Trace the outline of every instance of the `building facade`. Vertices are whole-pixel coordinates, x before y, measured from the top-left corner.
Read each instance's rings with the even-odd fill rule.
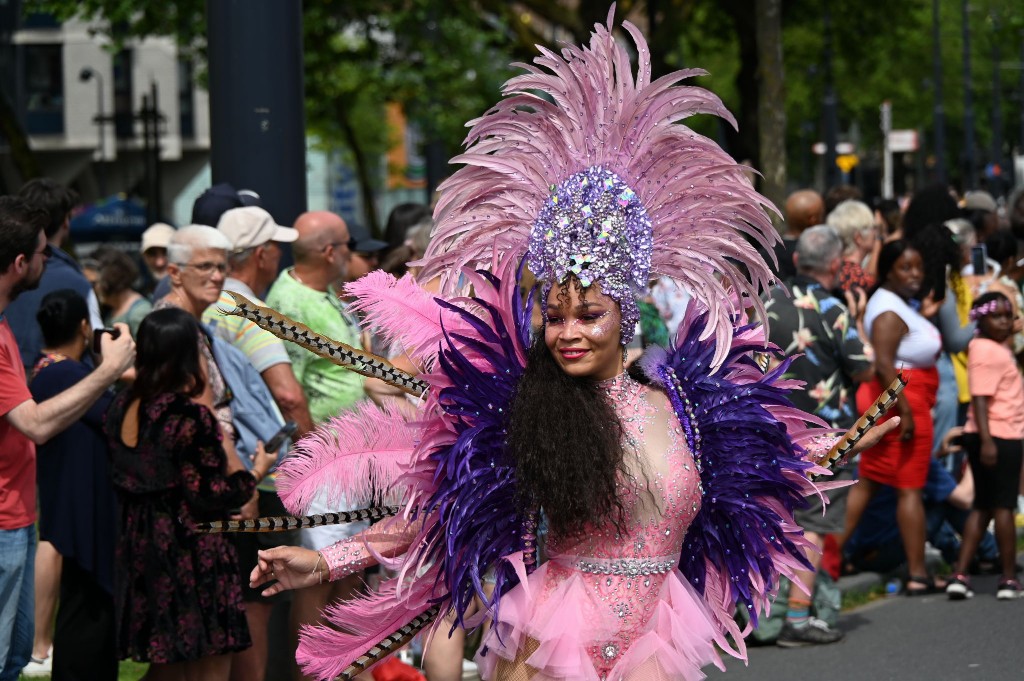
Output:
[[[173,201],[208,163],[210,145],[208,95],[196,82],[194,63],[182,56],[172,39],[151,37],[115,51],[96,25],[76,20],[60,23],[48,14],[23,14],[18,0],[0,1],[0,86],[6,105],[4,111],[15,119],[0,126],[0,190],[15,191],[22,181],[10,141],[2,133],[14,124],[25,136],[42,174],[75,188],[86,203],[120,193],[143,201],[152,220],[168,218]]]

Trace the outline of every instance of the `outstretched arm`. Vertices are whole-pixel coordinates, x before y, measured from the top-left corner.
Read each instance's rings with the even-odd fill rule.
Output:
[[[340,579],[364,569],[378,562],[377,557],[390,558],[406,552],[416,535],[411,524],[397,518],[379,523],[358,534],[331,545],[318,552],[298,547],[284,546],[258,552],[258,561],[250,576],[250,587],[255,588],[272,581],[277,581],[262,592],[265,597],[290,589],[302,588]]]

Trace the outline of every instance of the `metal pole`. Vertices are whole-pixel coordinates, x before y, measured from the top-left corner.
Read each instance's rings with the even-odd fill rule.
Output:
[[[143,94],[140,115],[143,125],[143,163],[144,177],[143,184],[145,188],[147,207],[147,221],[150,225],[158,220],[153,187],[153,174],[151,164],[151,146],[152,142],[151,133],[152,118],[150,114],[151,108],[150,98],[149,94]]]
[[[942,64],[941,57],[939,0],[933,0],[933,72],[935,101],[934,106],[934,125],[936,168],[937,180],[943,183],[947,181],[946,162],[945,123],[942,83]]]
[[[1021,51],[1020,60],[1022,67],[1020,71],[1019,88],[1019,92],[1020,98],[1018,102],[1020,127],[1018,141],[1018,153],[1024,154],[1024,31],[1021,31]],[[1016,177],[1016,185],[1024,185],[1024,178]]]
[[[97,162],[97,176],[101,198],[106,198],[106,176],[105,169],[106,155],[105,132],[106,125],[104,105],[104,94],[103,79],[98,71],[92,71],[97,79],[97,91],[98,95],[97,100],[97,121],[99,137],[99,158]]]
[[[1002,196],[1004,184],[1003,174],[1008,170],[1004,167],[1002,154],[1003,144],[1002,91],[1000,73],[1000,63],[1001,59],[999,33],[999,19],[997,14],[993,13],[992,18],[992,39],[993,87],[992,112],[992,143],[991,162],[999,168],[999,174],[993,178],[990,188],[991,192],[997,197]]]
[[[825,191],[838,183],[838,168],[836,162],[838,135],[837,102],[833,84],[832,58],[833,60],[832,29],[830,3],[826,2],[824,6],[824,49],[825,91],[823,105],[824,112],[825,162]]]
[[[163,219],[162,186],[160,160],[161,146],[160,142],[162,117],[159,110],[158,87],[156,81],[152,79],[151,84],[152,126],[153,142],[152,146],[153,182],[153,193],[155,205],[155,217],[154,222]]]
[[[213,183],[228,182],[237,189],[246,188],[258,192],[263,206],[280,224],[289,225],[307,208],[306,147],[304,108],[302,2],[275,0],[206,0],[209,77],[211,153]]]
[[[970,51],[969,0],[962,0],[962,17],[964,80],[964,160],[965,167],[964,182],[964,190],[974,190],[977,186],[973,100]]]
[[[881,116],[881,128],[883,139],[883,166],[882,197],[888,199],[893,197],[893,170],[892,155],[890,147],[890,138],[892,114],[892,106],[890,101],[886,100],[882,104],[880,108]]]

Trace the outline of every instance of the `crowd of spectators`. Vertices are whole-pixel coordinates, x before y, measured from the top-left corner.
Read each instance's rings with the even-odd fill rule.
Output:
[[[117,246],[101,246],[78,262],[64,251],[75,194],[51,180],[34,180],[16,197],[0,197],[0,555],[3,560],[0,613],[0,679],[46,675],[64,679],[116,679],[120,658],[150,663],[148,678],[263,679],[273,646],[284,660],[291,659],[300,625],[315,623],[330,598],[351,596],[360,580],[267,599],[245,580],[259,550],[284,543],[325,546],[358,526],[272,534],[198,535],[192,529],[196,521],[286,514],[275,488],[273,465],[291,447],[288,439],[273,453],[262,446],[284,427],[293,441],[360,401],[389,394],[385,387],[284,342],[245,319],[225,314],[237,293],[258,304],[269,304],[350,346],[371,349],[376,341],[361,331],[344,298],[343,284],[378,268],[392,250],[396,272],[422,252],[432,224],[428,207],[407,203],[394,212],[388,233],[395,246],[327,211],[302,214],[291,228],[277,224],[252,192],[216,184],[196,199],[192,224],[179,229],[157,222],[143,233],[137,257]],[[269,634],[271,613],[282,603],[291,636],[273,641]],[[281,271],[282,248],[291,247],[295,265]]]
[[[959,200],[944,186],[930,186],[911,196],[902,210],[897,202],[881,201],[872,210],[852,188],[836,189],[823,198],[806,189],[792,194],[786,206],[794,211],[779,258],[789,255],[795,275],[780,265],[779,276],[792,298],[776,290],[769,299],[770,335],[787,356],[797,356],[789,371],[806,383],[806,393],[792,399],[839,428],[854,413],[864,411],[898,374],[910,380],[892,413],[901,417],[900,428],[853,463],[858,478],[845,505],[832,503],[824,518],[834,518],[834,575],[862,570],[902,574],[904,594],[913,595],[946,591],[955,599],[970,588],[969,573],[982,571],[1000,574],[998,598],[1015,598],[1021,593],[1013,541],[1013,514],[1024,512],[1024,483],[1019,462],[1024,431],[1024,403],[1018,405],[1024,324],[1021,299],[1024,192],[1016,192],[1002,210],[988,192],[969,192]],[[797,638],[798,644],[829,642],[838,638],[822,625]],[[986,335],[987,323],[1005,311],[1006,337]],[[824,230],[831,230],[840,244],[823,259]],[[807,216],[820,206],[822,226],[805,228]],[[838,320],[828,328],[814,327],[814,318],[827,315]],[[783,628],[778,643],[787,646],[794,638],[794,630]],[[790,596],[790,619],[807,614]],[[813,254],[813,268],[801,267],[801,255]],[[818,294],[808,295],[809,276],[817,279]],[[803,318],[795,325],[789,322],[793,307]],[[1007,303],[993,313],[993,297]],[[987,530],[994,517],[995,536]],[[992,478],[1002,482],[997,494]]]
[[[263,679],[275,648],[290,659],[301,625],[317,623],[330,600],[353,597],[364,575],[266,598],[245,579],[260,550],[288,543],[319,550],[361,529],[359,523],[274,534],[197,535],[195,521],[285,515],[275,484],[274,465],[291,447],[287,440],[273,452],[262,446],[287,425],[294,441],[364,400],[393,397],[395,390],[283,341],[241,317],[226,314],[238,293],[348,345],[374,351],[409,371],[419,371],[401,352],[362,330],[343,286],[375,270],[415,277],[433,226],[427,206],[403,203],[392,211],[383,240],[327,211],[304,212],[291,226],[278,225],[254,193],[216,184],[197,198],[189,226],[152,225],[143,235],[137,256],[115,247],[100,247],[79,263],[64,251],[74,193],[50,180],[33,180],[15,197],[0,197],[0,566],[0,681],[43,673],[66,679],[115,680],[120,658],[150,663],[149,678]],[[895,408],[901,428],[836,474],[860,481],[799,514],[813,548],[806,553],[812,568],[798,575],[811,593],[788,589],[776,639],[782,647],[830,643],[843,638],[833,616],[823,616],[823,595],[843,570],[903,571],[907,595],[970,587],[971,571],[999,570],[1001,595],[1020,592],[1006,549],[1007,502],[1018,502],[1024,415],[1013,412],[1024,352],[1021,242],[1024,238],[1024,192],[1001,210],[987,193],[968,194],[960,204],[944,187],[925,187],[904,206],[892,200],[868,207],[855,188],[843,186],[822,195],[805,188],[788,197],[783,242],[776,250],[778,285],[765,295],[771,339],[805,388],[792,394],[795,404],[841,430],[899,373],[912,379]],[[630,357],[670,339],[689,302],[688,293],[668,280],[654,280]],[[431,681],[460,678],[461,631],[435,659],[425,661]],[[948,585],[926,559],[929,544],[956,570]],[[974,330],[1006,312],[1007,338],[991,332],[979,343]],[[289,637],[270,636],[273,613],[287,612]],[[983,470],[995,456],[1002,486]],[[998,371],[982,360],[1000,347]],[[290,249],[294,265],[281,269],[283,250]],[[335,511],[321,498],[310,512]],[[996,536],[986,530],[989,517],[996,518]]]

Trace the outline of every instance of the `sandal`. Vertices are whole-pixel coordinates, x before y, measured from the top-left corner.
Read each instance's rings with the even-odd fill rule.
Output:
[[[929,576],[910,576],[904,584],[903,593],[907,596],[917,596],[941,593],[945,592],[947,585],[944,580],[939,584]],[[919,588],[911,588],[911,584],[918,585]]]

